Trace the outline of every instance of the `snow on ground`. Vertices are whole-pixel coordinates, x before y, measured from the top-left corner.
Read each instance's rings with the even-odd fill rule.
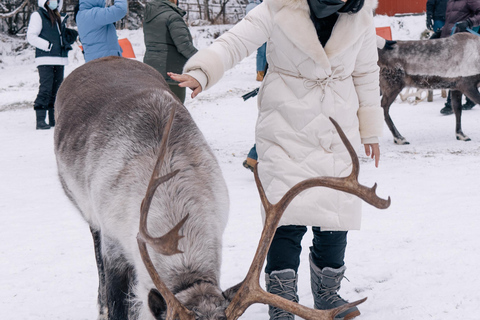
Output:
[[[480,198],[477,191],[480,178],[480,106],[463,113],[463,131],[472,138],[471,142],[455,141],[453,116],[441,116],[439,111],[445,101],[436,90],[433,101],[414,104],[397,100],[391,108],[391,115],[398,129],[412,144],[403,146],[395,145],[387,126],[381,141],[382,154],[379,169],[359,150],[361,165],[360,182],[368,187],[378,182],[378,194],[382,197],[392,196],[392,206],[386,210],[379,210],[364,204],[363,230],[350,232],[346,260],[348,281],[343,280],[341,294],[349,300],[369,298],[360,308],[364,320],[386,319],[391,320],[478,320],[480,278],[477,271],[480,260],[480,247],[478,239]],[[89,228],[63,193],[57,177],[53,147],[53,130],[36,131],[32,104],[38,89],[38,77],[33,64],[33,49],[11,55],[8,43],[0,42],[0,224],[0,319],[17,320],[80,320],[96,318],[96,301],[97,275]],[[247,271],[261,231],[260,206],[252,174],[241,166],[254,140],[254,127],[256,119],[256,99],[243,102],[241,95],[257,87],[259,83],[255,81],[255,59],[253,54],[228,72],[220,83],[194,100],[187,98],[186,105],[206,137],[219,160],[229,188],[231,203],[230,219],[224,237],[224,244],[221,287],[225,289],[241,281]],[[394,39],[417,39],[423,30],[425,16],[394,18],[376,16],[376,26],[392,25]],[[308,252],[311,234],[304,237],[304,248],[299,274],[299,295],[302,303],[312,307],[312,299],[309,287]],[[206,34],[213,34],[229,26],[192,27],[197,47],[201,48],[212,40]],[[143,34],[139,31],[119,31],[120,37],[130,38],[139,61],[144,53]],[[268,319],[266,306],[254,305],[244,314],[243,319]],[[67,74],[84,62],[77,46],[70,55],[70,64],[66,70]]]

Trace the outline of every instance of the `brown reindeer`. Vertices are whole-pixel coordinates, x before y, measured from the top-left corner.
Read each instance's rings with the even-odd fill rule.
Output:
[[[469,137],[464,134],[461,127],[461,116],[462,112],[461,101],[462,93],[476,103],[480,105],[480,95],[477,88],[480,84],[480,37],[467,33],[458,33],[447,38],[412,41],[398,41],[392,50],[379,49],[380,86],[382,94],[381,104],[384,110],[385,121],[393,135],[395,144],[410,144],[396,128],[389,114],[389,108],[403,88],[410,87],[425,89],[451,89],[452,106],[456,120],[456,140],[470,141]]]
[[[228,195],[222,174],[214,155],[186,109],[169,90],[162,76],[152,68],[139,62],[118,57],[109,57],[92,61],[73,71],[62,84],[56,101],[57,123],[54,140],[59,176],[65,191],[89,224],[93,236],[99,276],[99,319],[169,319],[233,320],[238,318],[254,302],[267,303],[294,313],[306,319],[333,319],[336,314],[354,305],[361,304],[362,300],[331,310],[314,310],[263,291],[258,284],[260,271],[278,222],[288,203],[301,191],[314,186],[324,186],[356,194],[377,207],[388,207],[390,201],[379,199],[375,193],[375,186],[369,189],[358,184],[358,159],[344,134],[339,131],[352,156],[354,167],[352,174],[345,178],[319,178],[306,180],[292,188],[279,203],[273,205],[268,202],[257,175],[256,180],[268,216],[257,253],[245,281],[223,292],[219,286],[221,254],[222,250],[221,241],[228,213]]]

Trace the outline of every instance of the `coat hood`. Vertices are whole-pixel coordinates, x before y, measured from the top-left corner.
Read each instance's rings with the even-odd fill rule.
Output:
[[[186,13],[184,10],[178,7],[174,4],[167,0],[155,0],[148,3],[145,10],[145,22],[149,22],[153,19],[160,14],[165,12],[172,11],[172,10],[176,12],[181,16],[183,17]]]
[[[378,6],[378,0],[365,0],[364,6],[359,12],[354,14],[346,13],[339,13],[339,17],[329,40],[324,49],[319,41],[310,41],[317,38],[316,31],[310,19],[310,11],[307,0],[264,0],[264,4],[268,5],[275,14],[275,22],[284,33],[304,52],[314,60],[319,62],[325,69],[329,68],[329,59],[337,55],[347,49],[353,43],[372,25],[373,11]],[[302,30],[301,34],[296,30]]]
[[[38,7],[41,8],[45,8],[45,3],[49,0],[38,0]],[[63,4],[63,0],[58,0],[58,11],[60,12],[62,10]]]
[[[309,10],[308,5],[306,0],[275,0],[273,1],[269,1],[269,2],[273,9],[275,6],[278,10],[279,9],[283,7],[289,7],[292,9],[301,9],[305,10],[309,12]],[[378,5],[378,0],[365,0],[363,9],[361,10],[369,10],[371,11],[375,9]]]
[[[106,6],[106,0],[80,0],[79,3],[79,9],[82,10],[90,9],[94,7],[102,7],[102,8]]]

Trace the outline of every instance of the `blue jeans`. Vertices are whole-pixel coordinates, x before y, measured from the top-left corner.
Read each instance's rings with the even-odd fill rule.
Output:
[[[277,228],[276,232],[267,256],[267,262],[265,272],[269,274],[273,271],[288,269],[292,269],[297,273],[300,262],[300,254],[302,250],[301,241],[307,230],[306,226],[289,225]],[[328,267],[337,269],[343,266],[347,241],[347,231],[321,231],[319,227],[312,227],[314,238],[310,248],[312,259],[314,264],[321,269]]]
[[[440,30],[445,24],[445,21],[439,20],[434,20],[433,29],[434,32],[436,32]]]
[[[256,68],[257,72],[260,71],[265,71],[266,63],[266,44],[265,42],[262,46],[257,49],[256,62]]]
[[[256,160],[258,160],[258,156],[256,150],[256,144],[254,144],[254,145],[250,150],[247,156],[249,158]]]

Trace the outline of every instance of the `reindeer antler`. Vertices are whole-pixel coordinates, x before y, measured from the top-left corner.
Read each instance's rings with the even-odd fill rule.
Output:
[[[179,235],[179,230],[184,224],[188,217],[188,214],[172,229],[162,237],[154,238],[148,233],[147,222],[148,212],[155,192],[159,185],[167,181],[176,175],[180,171],[178,170],[163,176],[159,176],[160,170],[164,160],[170,132],[174,118],[177,105],[173,104],[168,122],[164,129],[163,135],[160,148],[160,153],[150,180],[145,197],[142,202],[141,207],[139,232],[137,236],[137,240],[139,247],[142,259],[151,278],[159,292],[161,293],[167,304],[167,320],[190,320],[194,319],[193,313],[180,303],[173,294],[166,286],[159,276],[149,255],[146,245],[147,243],[157,252],[166,255],[171,255],[183,252],[178,249],[178,242],[183,236]]]
[[[265,209],[266,219],[257,250],[247,275],[226,311],[227,319],[232,320],[238,319],[251,304],[258,303],[268,304],[295,314],[305,319],[326,320],[332,320],[339,313],[364,302],[366,298],[329,310],[317,310],[309,308],[267,292],[260,287],[259,280],[261,270],[279,222],[288,205],[300,192],[313,187],[322,186],[354,194],[375,207],[384,209],[390,206],[390,197],[386,200],[380,198],[375,194],[376,184],[370,189],[358,183],[359,165],[358,157],[349,141],[337,122],[329,118],[337,130],[352,159],[352,173],[347,177],[340,178],[330,177],[322,177],[307,179],[297,184],[288,191],[277,204],[271,204],[268,200],[258,175],[257,166],[254,171],[255,179],[262,203]]]

